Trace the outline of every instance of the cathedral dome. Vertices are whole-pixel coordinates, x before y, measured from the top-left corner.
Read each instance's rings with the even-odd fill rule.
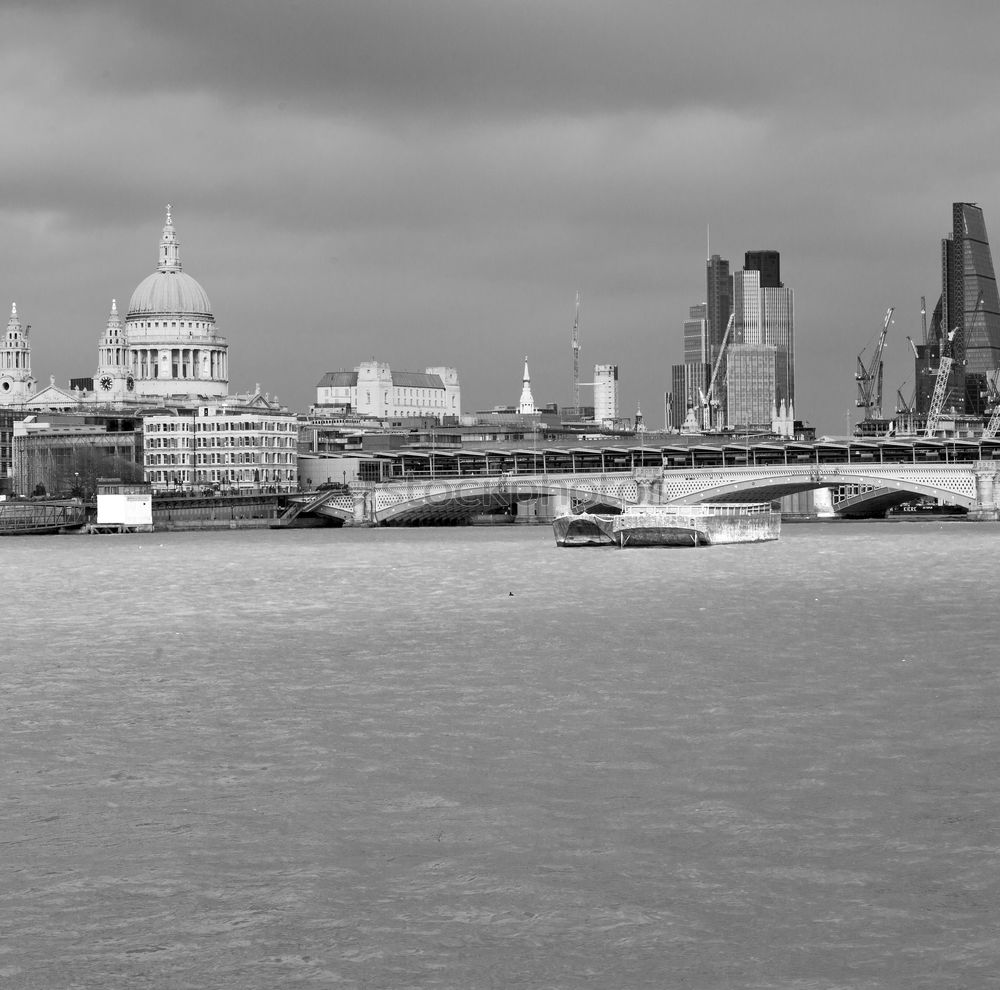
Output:
[[[132,293],[126,316],[127,321],[145,320],[151,317],[179,317],[201,321],[215,322],[207,294],[198,281],[182,271],[179,253],[179,246],[169,205],[160,245],[157,270],[145,278]]]
[[[133,292],[127,311],[127,318],[146,318],[152,316],[181,316],[194,319],[213,321],[211,306],[206,292],[197,280],[182,271],[165,271],[161,270],[148,275]]]

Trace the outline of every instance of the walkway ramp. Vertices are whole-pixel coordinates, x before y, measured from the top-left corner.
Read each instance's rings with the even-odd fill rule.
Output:
[[[325,490],[299,499],[292,500],[284,513],[271,524],[271,528],[285,528],[291,525],[300,515],[314,513],[325,506],[329,509],[335,508],[330,504],[335,500],[345,498],[345,493],[341,490]],[[336,507],[336,511],[323,513],[325,515],[338,517],[345,521],[353,515],[353,506],[350,510],[341,506]]]
[[[50,501],[46,502],[24,501],[5,501],[0,504],[0,536],[17,535],[33,535],[58,533],[64,530],[82,527],[86,521],[87,507],[80,501]]]

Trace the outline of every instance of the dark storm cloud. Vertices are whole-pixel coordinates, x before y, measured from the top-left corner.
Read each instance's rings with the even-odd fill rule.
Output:
[[[948,229],[952,199],[988,200],[996,191],[996,15],[988,4],[894,3],[325,2],[74,2],[3,5],[0,35],[0,106],[9,148],[0,165],[0,215],[7,245],[0,248],[0,291],[36,309],[36,373],[87,374],[110,295],[125,295],[151,268],[165,201],[174,200],[185,265],[204,283],[231,339],[241,386],[261,379],[302,407],[321,362],[347,366],[375,354],[399,367],[454,362],[463,374],[468,409],[517,398],[523,353],[530,349],[537,397],[567,401],[567,343],[574,290],[584,293],[584,359],[622,363],[625,404],[654,404],[680,351],[680,328],[689,305],[702,299],[706,223],[712,222],[712,246],[739,265],[746,248],[781,249],[786,280],[796,289],[801,416],[828,421],[853,400],[853,356],[889,305],[936,294],[938,238]]]
[[[102,0],[48,4],[20,17],[27,34],[46,46],[53,33],[70,41],[60,55],[70,71],[91,86],[142,92],[213,89],[234,101],[291,102],[323,112],[474,118],[543,115],[600,115],[623,112],[658,113],[686,107],[721,106],[737,109],[802,105],[815,114],[879,115],[889,106],[910,100],[921,81],[931,110],[942,79],[969,76],[977,55],[987,58],[993,46],[970,15],[956,58],[945,58],[934,29],[937,22],[953,32],[957,20],[939,4],[924,3],[656,2],[478,2],[474,0],[333,3],[319,0],[163,3]],[[899,71],[904,60],[921,71]],[[921,33],[908,30],[919,19]]]

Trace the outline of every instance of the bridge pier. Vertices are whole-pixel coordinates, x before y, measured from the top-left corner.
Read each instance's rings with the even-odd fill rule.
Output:
[[[572,498],[569,490],[561,490],[548,495],[549,510],[553,518],[572,512]]]
[[[977,462],[974,469],[976,493],[976,505],[968,512],[968,519],[975,521],[998,521],[1000,514],[996,502],[996,486],[997,478],[995,465],[991,462]]]
[[[361,527],[375,525],[373,509],[374,497],[374,490],[370,493],[364,492],[353,492],[353,519],[350,525]]]

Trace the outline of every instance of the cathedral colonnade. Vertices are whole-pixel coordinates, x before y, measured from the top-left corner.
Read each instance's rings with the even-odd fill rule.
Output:
[[[227,350],[219,347],[175,347],[131,346],[128,353],[128,365],[133,375],[140,380],[159,378],[186,380],[202,380],[228,382],[229,375]]]

